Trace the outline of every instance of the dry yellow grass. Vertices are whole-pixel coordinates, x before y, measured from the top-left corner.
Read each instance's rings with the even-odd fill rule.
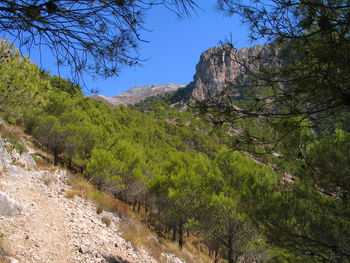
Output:
[[[97,214],[101,214],[103,211],[104,210],[102,206],[101,205],[97,205],[96,208],[96,212]]]
[[[155,237],[156,235],[151,231],[142,223],[136,218],[132,219],[124,219],[120,227],[121,232],[124,239],[132,243],[134,247],[138,249],[145,248],[152,257],[156,259],[160,262],[167,262],[166,258],[163,254],[168,253],[173,254],[189,263],[204,263],[213,262],[213,259],[208,256],[209,252],[205,245],[201,241],[200,239],[194,236],[187,238],[182,250],[175,241],[175,243],[164,239],[159,240]]]
[[[67,197],[73,198],[76,195],[88,200],[92,200],[92,194],[96,189],[96,187],[91,184],[91,183],[81,176],[73,175],[72,175],[69,180],[68,182],[71,187],[72,188],[65,190]]]
[[[80,175],[72,175],[69,180],[69,184],[72,188],[65,190],[67,198],[72,198],[76,195],[81,197],[87,200],[93,201],[96,205],[96,212],[101,214],[103,210],[110,211],[116,213],[120,218],[126,217],[130,218],[134,216],[133,215],[130,210],[130,207],[126,204],[120,201],[115,199],[115,198],[112,194],[108,193],[98,190],[96,186]]]
[[[143,248],[147,250],[150,256],[154,257],[158,262],[165,263],[167,259],[163,256],[164,250],[163,246],[161,244],[152,232],[147,228],[145,224],[141,223],[137,218],[128,218],[124,217],[120,226],[121,233],[123,238],[131,243],[135,248],[139,250]]]
[[[166,259],[163,254],[164,252],[163,246],[160,243],[157,238],[153,237],[151,238],[149,238],[146,245],[146,248],[150,256],[154,258],[159,262],[164,263],[162,262],[167,262]]]
[[[213,258],[210,257],[208,248],[203,243],[201,238],[194,235],[189,236],[191,237],[185,237],[184,247],[181,250],[176,242],[172,242],[168,240],[162,240],[163,249],[168,253],[173,254],[182,259],[188,263],[204,263],[213,262]],[[227,261],[220,260],[216,262],[222,263]]]
[[[109,227],[111,223],[111,219],[108,217],[104,216],[101,218],[101,222],[103,223],[108,227]]]
[[[120,226],[120,229],[122,233],[122,237],[130,242],[137,248],[145,247],[147,243],[147,240],[152,236],[146,226],[134,218],[135,219],[124,218]]]

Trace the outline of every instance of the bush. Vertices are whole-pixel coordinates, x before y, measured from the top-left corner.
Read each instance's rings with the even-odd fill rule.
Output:
[[[96,210],[97,214],[101,214],[103,211],[104,210],[102,206],[101,205],[97,205],[96,208]]]

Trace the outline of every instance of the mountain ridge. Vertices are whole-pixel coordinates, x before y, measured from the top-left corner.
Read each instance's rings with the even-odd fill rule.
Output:
[[[93,95],[89,97],[98,100],[102,100],[114,107],[121,105],[126,105],[135,104],[144,100],[149,97],[154,96],[162,96],[169,93],[173,92],[182,87],[186,86],[186,85],[172,83],[168,84],[163,85],[157,84],[141,86],[135,86],[128,90],[114,97],[110,97],[103,95]]]

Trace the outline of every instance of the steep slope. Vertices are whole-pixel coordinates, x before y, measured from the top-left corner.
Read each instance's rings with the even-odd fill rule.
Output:
[[[0,257],[0,262],[38,262],[74,263],[79,262],[104,262],[133,263],[144,262],[157,263],[155,259],[148,255],[148,251],[141,249],[136,249],[120,236],[121,219],[113,213],[104,211],[100,214],[96,214],[96,205],[77,196],[68,199],[66,192],[70,187],[67,183],[68,171],[60,169],[45,168],[41,169],[35,165],[29,154],[35,152],[31,149],[20,155],[13,150],[9,154],[7,150],[13,146],[0,137],[0,161],[1,165],[0,192],[21,207],[14,216],[0,214],[0,227],[2,239],[1,248],[6,251],[7,257]],[[184,262],[170,254],[165,255],[169,262]],[[103,223],[103,218],[110,218],[110,226]]]
[[[148,97],[155,96],[161,96],[168,93],[176,91],[179,87],[184,87],[185,85],[171,83],[166,85],[161,85],[157,84],[145,86],[138,86],[134,87],[127,91],[116,96],[111,98],[103,95],[92,95],[91,98],[102,100],[113,106],[134,104],[144,100]]]

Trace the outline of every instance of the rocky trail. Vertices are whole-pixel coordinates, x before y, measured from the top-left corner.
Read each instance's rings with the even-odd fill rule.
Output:
[[[149,255],[146,250],[138,250],[120,236],[119,228],[121,219],[114,214],[104,211],[100,214],[96,214],[96,205],[77,196],[68,199],[65,190],[70,188],[67,183],[68,171],[58,169],[42,170],[36,167],[34,160],[31,160],[30,151],[21,156],[9,153],[7,142],[0,138],[0,215],[0,229],[2,237],[1,247],[5,250],[7,255],[0,262],[52,262],[59,263],[92,262],[119,263],[158,262]],[[111,222],[109,226],[102,222],[102,217],[109,218]],[[171,262],[184,262],[177,258],[166,256],[172,258]]]

